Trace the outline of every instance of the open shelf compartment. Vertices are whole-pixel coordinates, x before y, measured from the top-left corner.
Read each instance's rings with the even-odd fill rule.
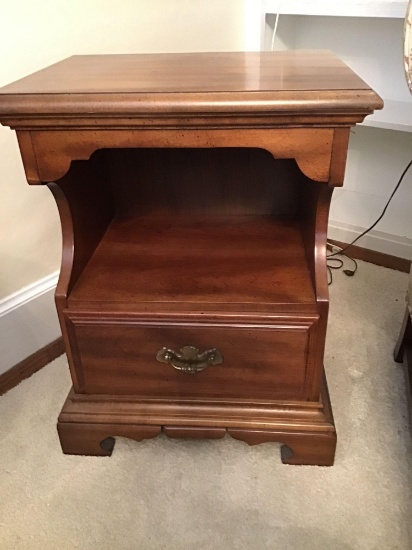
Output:
[[[107,201],[115,207],[101,239],[74,283],[68,298],[68,308],[74,310],[118,312],[173,311],[179,310],[203,312],[211,311],[272,312],[316,312],[316,301],[304,240],[301,215],[306,188],[315,185],[303,175],[294,160],[277,160],[266,150],[249,148],[212,148],[208,149],[129,149],[97,151],[90,161],[77,161],[72,168],[77,174],[94,163],[105,168],[99,177],[109,190]],[[84,178],[84,185],[79,192],[86,194],[88,178]]]
[[[247,311],[271,309],[277,311],[315,311],[316,304],[298,220],[281,221],[267,217],[247,217],[243,218],[204,220],[185,220],[141,218],[124,220],[114,220],[74,288],[69,298],[69,307],[75,309],[93,308],[123,311],[150,309],[156,305],[172,311],[175,306],[203,311],[212,308]]]

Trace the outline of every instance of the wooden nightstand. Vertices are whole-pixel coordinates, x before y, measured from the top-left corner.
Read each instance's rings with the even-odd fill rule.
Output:
[[[63,231],[63,261],[55,299],[74,385],[59,417],[58,429],[64,453],[100,455],[111,454],[116,435],[142,440],[164,432],[171,437],[221,438],[227,433],[250,444],[272,441],[282,442],[282,460],[290,464],[333,464],[336,436],[322,364],[329,308],[325,254],[328,210],[333,187],[342,185],[350,127],[383,105],[378,95],[329,52],[286,52],[150,55],[74,56],[0,90],[0,121],[16,129],[28,182],[50,186],[59,207]]]

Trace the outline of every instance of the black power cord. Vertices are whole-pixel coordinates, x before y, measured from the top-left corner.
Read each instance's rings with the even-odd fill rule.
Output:
[[[337,251],[327,255],[327,265],[329,276],[328,285],[332,284],[333,280],[332,274],[332,270],[336,269],[340,269],[343,267],[344,263],[342,259],[335,257],[340,255],[346,257],[354,263],[354,269],[346,269],[342,271],[348,276],[353,276],[356,272],[358,267],[357,262],[345,252],[362,237],[372,230],[380,221],[384,216],[391,201],[401,184],[405,176],[412,164],[412,159],[407,165],[399,179],[382,212],[375,222],[368,228],[353,240],[353,241],[343,248],[337,247],[332,244],[329,245],[337,248],[341,248]],[[330,262],[333,262],[338,260],[338,264],[331,265]]]
[[[327,256],[327,266],[329,278],[328,279],[328,285],[332,284],[333,280],[332,270],[337,270],[341,269],[344,265],[344,261],[342,259],[335,257],[331,257],[333,256],[342,255],[346,258],[352,261],[354,265],[354,269],[344,269],[343,272],[348,276],[354,276],[358,268],[358,265],[355,259],[346,254],[342,254],[342,249],[336,245],[334,245],[327,243],[335,248],[339,248],[339,251],[336,252]],[[336,262],[332,265],[331,262]]]

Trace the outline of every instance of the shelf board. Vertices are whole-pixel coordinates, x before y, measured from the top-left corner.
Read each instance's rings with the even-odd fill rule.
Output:
[[[406,13],[407,1],[395,0],[390,1],[368,0],[342,0],[338,1],[324,0],[312,1],[314,0],[265,0],[263,7],[264,13],[269,14],[300,15],[329,16],[364,17],[404,18]]]
[[[384,109],[375,112],[371,115],[367,116],[361,125],[379,128],[408,132],[412,132],[412,97],[410,101],[402,101],[384,100]]]
[[[234,218],[223,221],[184,221],[135,218],[123,221],[114,220],[74,288],[68,300],[69,309],[116,312],[151,311],[159,310],[173,312],[179,309],[193,311],[260,311],[281,312],[285,311],[316,312],[316,303],[299,224],[297,221],[276,221],[270,217]]]

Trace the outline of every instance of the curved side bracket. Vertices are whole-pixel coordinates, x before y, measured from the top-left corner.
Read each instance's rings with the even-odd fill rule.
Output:
[[[73,221],[69,204],[65,195],[61,188],[55,182],[50,182],[48,186],[54,197],[59,211],[62,229],[62,258],[59,278],[55,293],[56,301],[63,300],[64,302],[63,307],[64,307],[72,271],[74,258],[74,238]]]

